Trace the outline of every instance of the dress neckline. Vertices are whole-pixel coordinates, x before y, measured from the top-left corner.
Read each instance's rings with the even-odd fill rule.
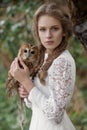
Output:
[[[45,53],[44,61],[45,60],[48,58],[48,53]]]

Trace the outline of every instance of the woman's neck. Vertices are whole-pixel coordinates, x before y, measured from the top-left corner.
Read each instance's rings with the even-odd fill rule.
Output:
[[[44,52],[49,54],[47,55],[51,55],[53,51],[54,50],[47,50]]]

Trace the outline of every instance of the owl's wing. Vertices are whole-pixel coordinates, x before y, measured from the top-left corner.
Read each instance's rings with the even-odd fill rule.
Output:
[[[17,94],[17,89],[19,85],[18,81],[17,81],[13,78],[9,72],[8,71],[8,76],[6,80],[6,89],[9,97],[15,94],[16,92]]]

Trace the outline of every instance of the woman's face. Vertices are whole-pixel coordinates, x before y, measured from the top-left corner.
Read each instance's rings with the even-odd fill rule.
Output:
[[[46,49],[48,53],[52,53],[53,50],[61,43],[62,39],[65,34],[63,33],[63,29],[61,24],[60,21],[51,16],[45,15],[44,15],[40,17],[38,21],[38,33],[40,40],[42,44]]]

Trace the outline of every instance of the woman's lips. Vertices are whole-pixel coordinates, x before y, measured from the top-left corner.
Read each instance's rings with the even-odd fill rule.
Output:
[[[49,45],[53,44],[53,41],[47,41],[45,42]]]

